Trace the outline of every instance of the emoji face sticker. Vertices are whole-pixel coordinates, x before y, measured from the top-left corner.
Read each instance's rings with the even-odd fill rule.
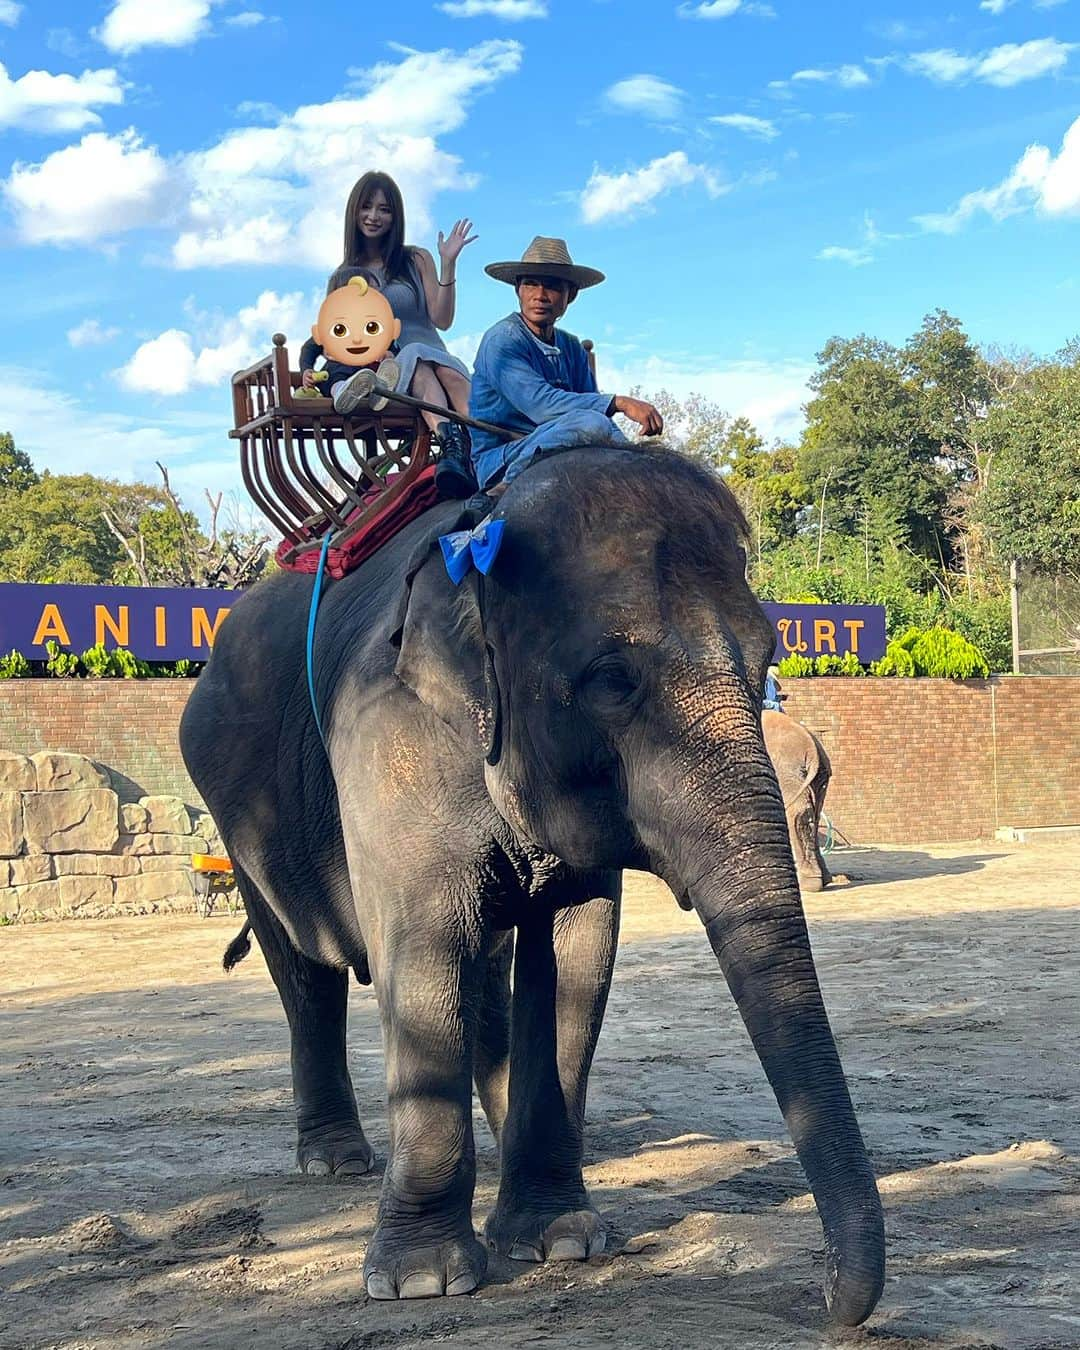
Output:
[[[344,286],[330,293],[321,306],[316,324],[312,328],[312,335],[322,348],[326,358],[345,365],[359,367],[374,366],[387,354],[393,342],[400,336],[401,325],[383,294],[368,285],[363,277],[354,277]]]

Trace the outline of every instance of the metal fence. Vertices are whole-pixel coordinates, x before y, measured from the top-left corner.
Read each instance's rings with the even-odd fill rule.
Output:
[[[1053,574],[1039,572],[1015,560],[1011,569],[1012,593],[1013,671],[1018,674],[1080,676],[1080,570],[1067,567]]]

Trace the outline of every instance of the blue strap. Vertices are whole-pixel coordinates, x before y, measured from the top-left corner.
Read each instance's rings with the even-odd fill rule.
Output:
[[[330,541],[329,531],[324,538],[317,567],[309,612],[306,645],[306,670],[310,699],[317,729],[321,740],[325,743],[315,692],[313,668],[313,650],[318,610],[321,596],[325,567]]]

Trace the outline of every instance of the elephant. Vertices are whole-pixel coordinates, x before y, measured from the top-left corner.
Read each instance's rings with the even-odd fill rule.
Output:
[[[762,725],[766,747],[775,768],[784,802],[787,824],[800,887],[805,892],[819,892],[829,885],[833,879],[821,853],[818,841],[820,821],[825,797],[831,777],[831,764],[821,741],[804,726],[789,716],[766,708],[762,714]]]
[[[882,1208],[818,985],[776,776],[763,741],[760,701],[774,633],[746,581],[745,519],[718,476],[672,449],[580,447],[537,460],[498,500],[503,544],[489,571],[451,582],[437,539],[479,522],[476,503],[438,503],[321,596],[307,674],[305,647],[313,578],[281,572],[243,594],[222,627],[181,722],[182,754],[232,857],[241,896],[289,1020],[299,1168],[308,1175],[357,1176],[373,1165],[346,1062],[348,972],[375,987],[384,1042],[390,1147],[362,1280],[373,1299],[465,1294],[481,1284],[489,1249],[518,1261],[582,1260],[604,1249],[605,1231],[582,1177],[586,1090],[616,957],[622,869],[650,870],[699,916],[779,1104],[819,1210],[825,1236],[825,1299],[834,1321],[856,1326],[872,1312],[884,1284]],[[499,1149],[498,1195],[480,1241],[474,1231],[473,1083]]]

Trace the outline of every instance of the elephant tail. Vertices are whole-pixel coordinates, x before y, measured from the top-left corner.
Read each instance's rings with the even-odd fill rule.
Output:
[[[246,921],[242,929],[226,948],[223,959],[223,967],[226,972],[230,971],[249,954],[251,947],[250,937],[251,927],[250,921]]]

